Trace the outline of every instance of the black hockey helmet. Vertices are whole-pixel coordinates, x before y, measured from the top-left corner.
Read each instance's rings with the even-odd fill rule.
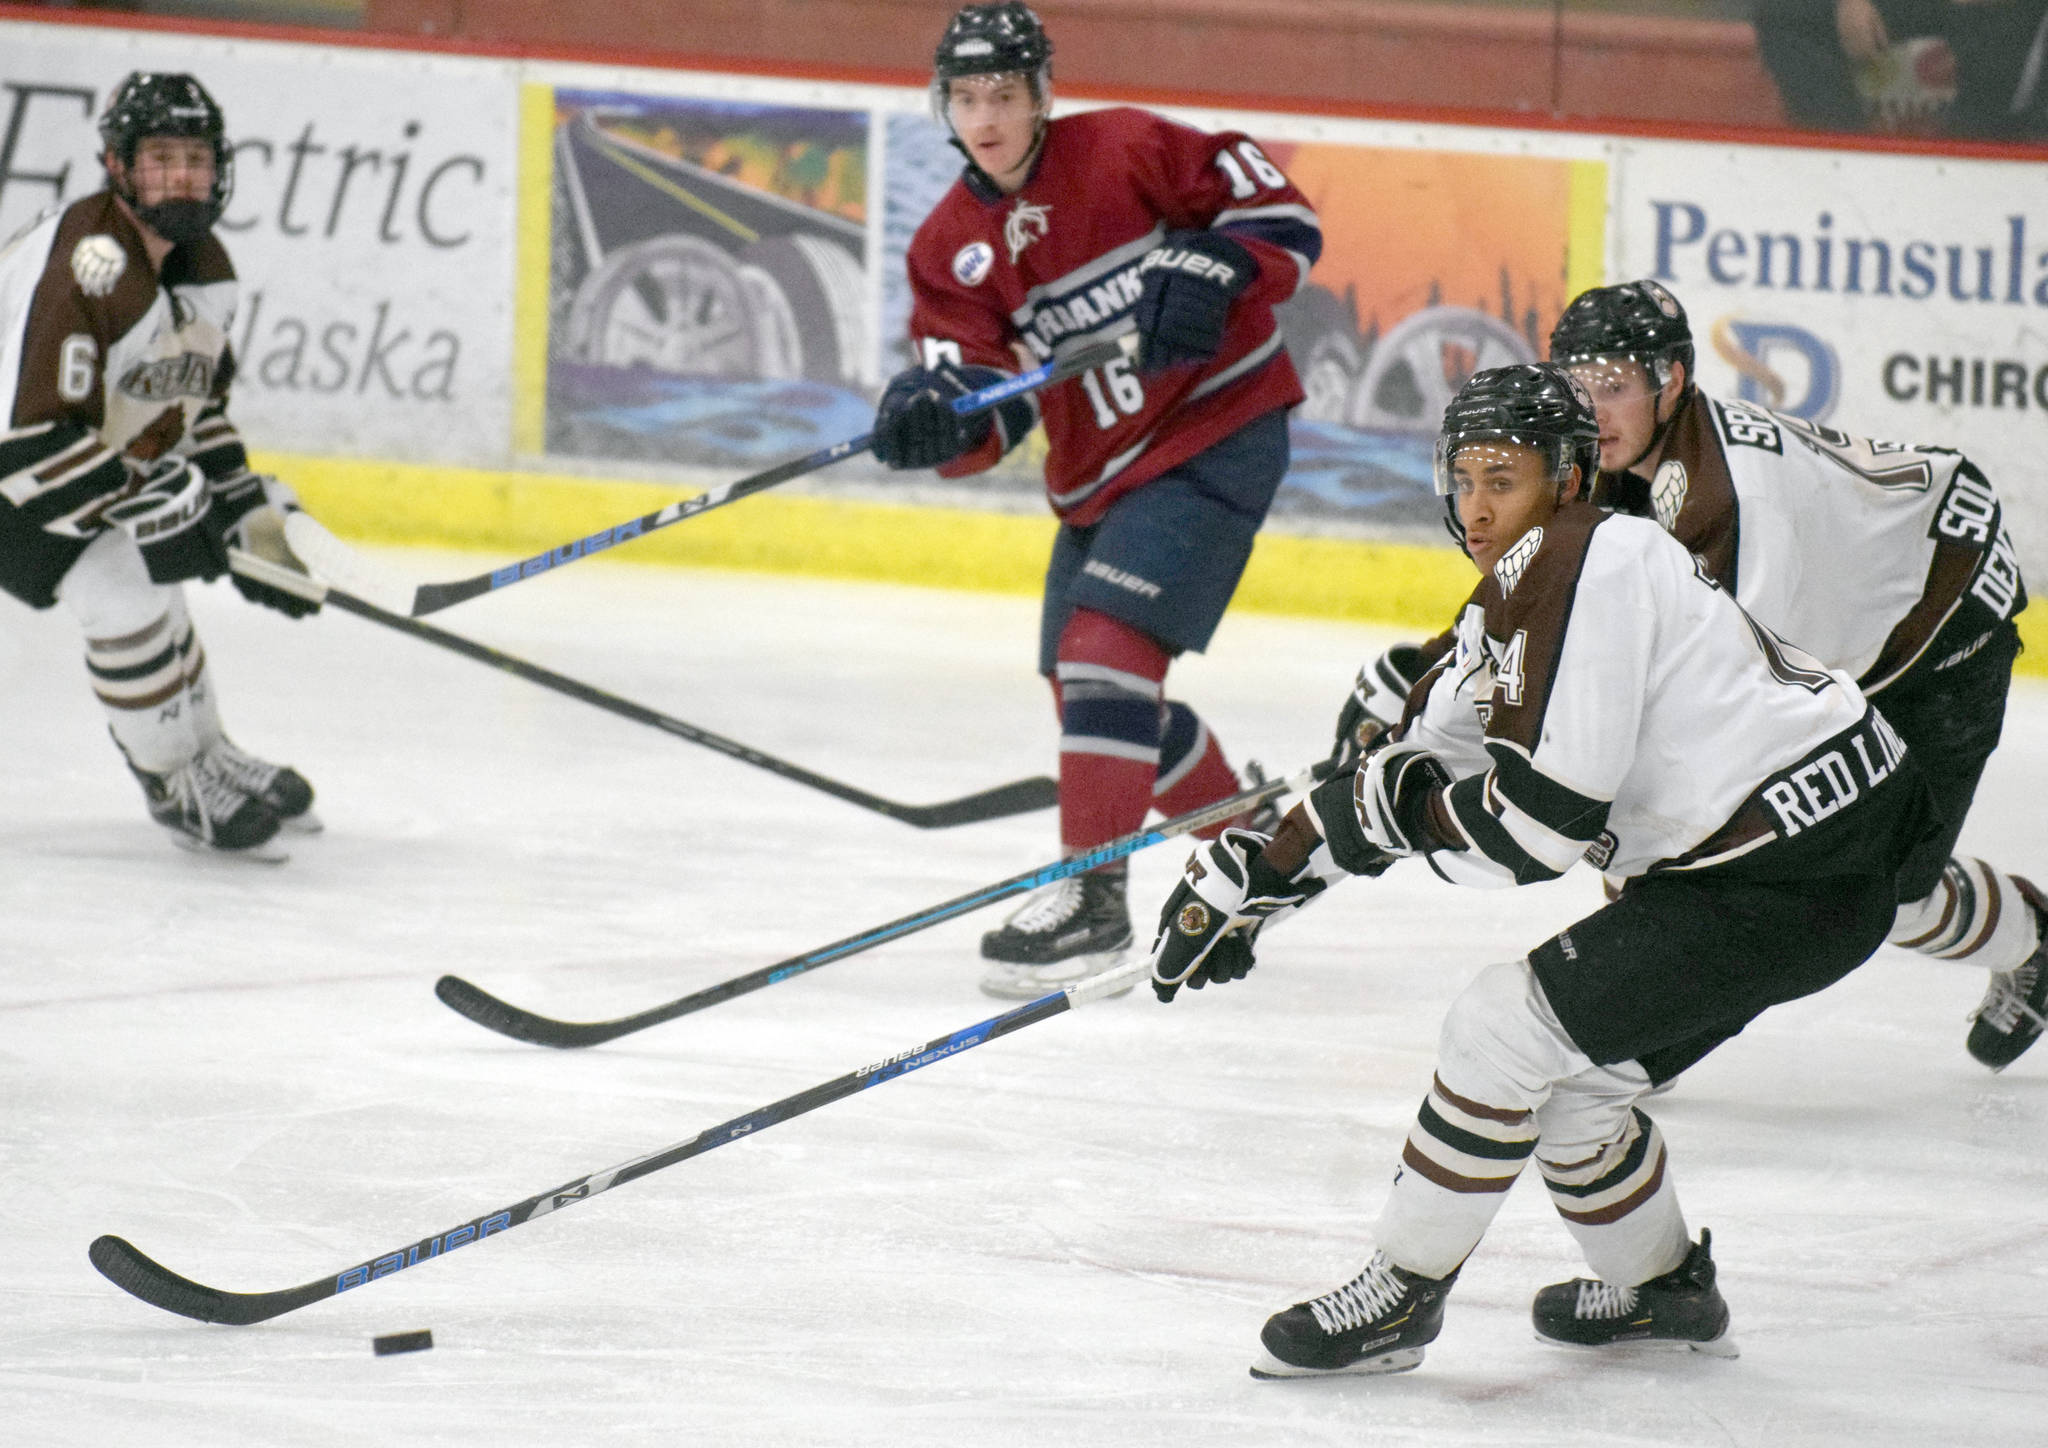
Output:
[[[1599,465],[1599,426],[1593,404],[1583,385],[1560,365],[1530,362],[1473,373],[1446,408],[1435,450],[1434,477],[1436,492],[1446,499],[1447,522],[1453,537],[1463,545],[1463,527],[1457,512],[1455,462],[1465,447],[1484,442],[1508,442],[1536,449],[1543,457],[1551,479],[1562,489],[1576,475],[1583,492],[1591,487]]]
[[[136,200],[131,173],[113,181],[115,191],[155,230],[176,243],[196,241],[220,219],[233,189],[232,153],[225,139],[224,113],[199,81],[190,74],[140,71],[129,74],[115,90],[97,122],[105,153],[120,163],[124,173],[132,172],[138,145],[145,138],[159,136],[199,138],[210,142],[215,162],[214,185],[207,202],[168,202],[144,209]]]
[[[942,124],[947,124],[946,109],[949,82],[964,77],[1018,73],[1027,77],[1034,97],[1043,108],[1049,95],[1053,46],[1036,14],[1021,0],[1002,0],[998,3],[969,5],[956,12],[936,47],[932,85],[933,108]]]
[[[1643,362],[1660,386],[1670,378],[1669,362],[1683,363],[1690,383],[1694,361],[1694,345],[1685,311],[1669,290],[1651,279],[1632,282],[1590,289],[1570,302],[1553,328],[1550,339],[1550,361],[1564,365],[1621,358]]]

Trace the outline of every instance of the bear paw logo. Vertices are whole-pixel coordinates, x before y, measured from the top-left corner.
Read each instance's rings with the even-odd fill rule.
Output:
[[[94,234],[82,238],[74,248],[70,262],[71,270],[80,289],[87,297],[100,298],[110,294],[126,270],[127,260],[125,252],[110,235]]]

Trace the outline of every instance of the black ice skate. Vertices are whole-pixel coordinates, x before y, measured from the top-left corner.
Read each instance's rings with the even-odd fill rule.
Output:
[[[281,826],[277,815],[260,801],[244,793],[226,774],[215,768],[203,754],[186,765],[159,775],[131,767],[144,790],[152,818],[172,832],[174,843],[194,851],[216,851],[254,859],[281,861],[287,856],[273,841]]]
[[[2048,1021],[2048,937],[2038,942],[2034,953],[2012,970],[1994,974],[1984,999],[1976,1011],[1966,1043],[1970,1055],[1996,1072],[2010,1065],[2038,1039]],[[2048,899],[2031,882],[2015,877],[2015,882],[2033,910],[2038,929],[2048,932]]]
[[[1542,1288],[1532,1303],[1532,1318],[1539,1339],[1567,1346],[1597,1348],[1621,1345],[1644,1345],[1687,1349],[1721,1357],[1736,1357],[1739,1350],[1728,1336],[1729,1310],[1715,1284],[1715,1268],[1710,1255],[1711,1232],[1705,1230],[1677,1269],[1634,1287],[1615,1287],[1599,1280],[1579,1279]]]
[[[312,811],[314,791],[309,782],[293,768],[257,759],[223,736],[203,753],[215,770],[232,782],[240,791],[258,800],[276,816],[284,827],[302,833],[316,833],[324,827]]]
[[[1003,999],[1030,1000],[1112,967],[1132,943],[1133,935],[1127,906],[1125,874],[1090,873],[1066,878],[1034,896],[998,929],[983,935],[980,954],[997,965],[980,982],[983,992]]]
[[[1260,1333],[1265,1352],[1249,1371],[1254,1378],[1271,1379],[1339,1374],[1387,1374],[1414,1369],[1423,1361],[1424,1348],[1440,1331],[1445,1301],[1457,1273],[1436,1280],[1394,1266],[1382,1252],[1376,1252],[1365,1270],[1349,1284],[1272,1316]]]

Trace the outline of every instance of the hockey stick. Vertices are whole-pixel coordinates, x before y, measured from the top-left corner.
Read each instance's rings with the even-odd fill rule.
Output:
[[[264,1321],[391,1275],[723,1145],[1126,988],[1147,970],[1146,962],[1132,962],[1038,998],[989,1019],[794,1094],[701,1132],[685,1141],[586,1176],[301,1286],[269,1292],[241,1293],[211,1288],[169,1271],[121,1237],[103,1234],[91,1243],[88,1255],[93,1265],[115,1285],[148,1304],[198,1321],[242,1325]]]
[[[636,1014],[599,1022],[569,1022],[543,1016],[506,1002],[459,977],[445,974],[435,985],[436,995],[450,1008],[481,1025],[518,1040],[558,1048],[590,1047],[692,1013],[925,929],[1000,900],[1083,872],[1166,840],[1227,819],[1267,799],[1308,788],[1328,767],[1321,762],[1291,778],[1268,782],[1147,829],[1127,834],[1100,847],[976,890],[827,945],[719,983]]]
[[[948,801],[919,806],[886,799],[694,725],[426,623],[396,615],[324,583],[241,550],[230,550],[230,564],[236,573],[315,602],[323,602],[623,717],[706,747],[857,806],[923,829],[945,828],[1041,810],[1057,803],[1057,782],[1046,775],[1022,779]]]
[[[549,571],[834,464],[868,449],[874,437],[870,431],[696,496],[667,504],[654,512],[549,549],[525,559],[470,578],[417,585],[401,612],[415,619]],[[1031,370],[952,400],[954,412],[969,417],[1132,354],[1136,345],[1135,333],[1122,338],[1092,343]],[[349,577],[352,571],[346,558],[335,556],[345,546],[302,512],[287,519],[287,537],[297,555],[326,576]]]

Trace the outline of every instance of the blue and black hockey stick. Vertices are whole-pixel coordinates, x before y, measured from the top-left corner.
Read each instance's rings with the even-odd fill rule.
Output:
[[[625,522],[567,542],[517,562],[465,579],[414,586],[409,602],[394,611],[415,619],[534,577],[826,467],[868,450],[874,438],[870,431]],[[1093,343],[1048,361],[1037,368],[954,399],[951,405],[958,414],[970,417],[1129,355],[1135,350],[1135,333],[1122,338]],[[298,556],[323,575],[345,579],[358,570],[339,552],[344,547],[305,513],[287,518],[287,537]]]
[[[264,1321],[381,1279],[759,1131],[1095,1000],[1121,992],[1146,972],[1146,962],[1132,962],[1038,998],[996,1016],[794,1094],[706,1130],[685,1141],[586,1176],[297,1287],[257,1293],[234,1292],[208,1287],[168,1270],[119,1236],[101,1235],[89,1245],[89,1260],[112,1283],[150,1305],[203,1322],[246,1325]]]
[[[1210,805],[1118,838],[1098,848],[1028,871],[799,955],[716,984],[636,1014],[599,1022],[570,1022],[543,1016],[503,1001],[458,976],[444,974],[435,985],[436,995],[450,1008],[481,1025],[518,1040],[562,1049],[597,1045],[712,1006],[931,927],[996,902],[1077,875],[1150,846],[1229,819],[1269,799],[1308,789],[1329,767],[1323,761],[1291,778],[1265,782]]]

